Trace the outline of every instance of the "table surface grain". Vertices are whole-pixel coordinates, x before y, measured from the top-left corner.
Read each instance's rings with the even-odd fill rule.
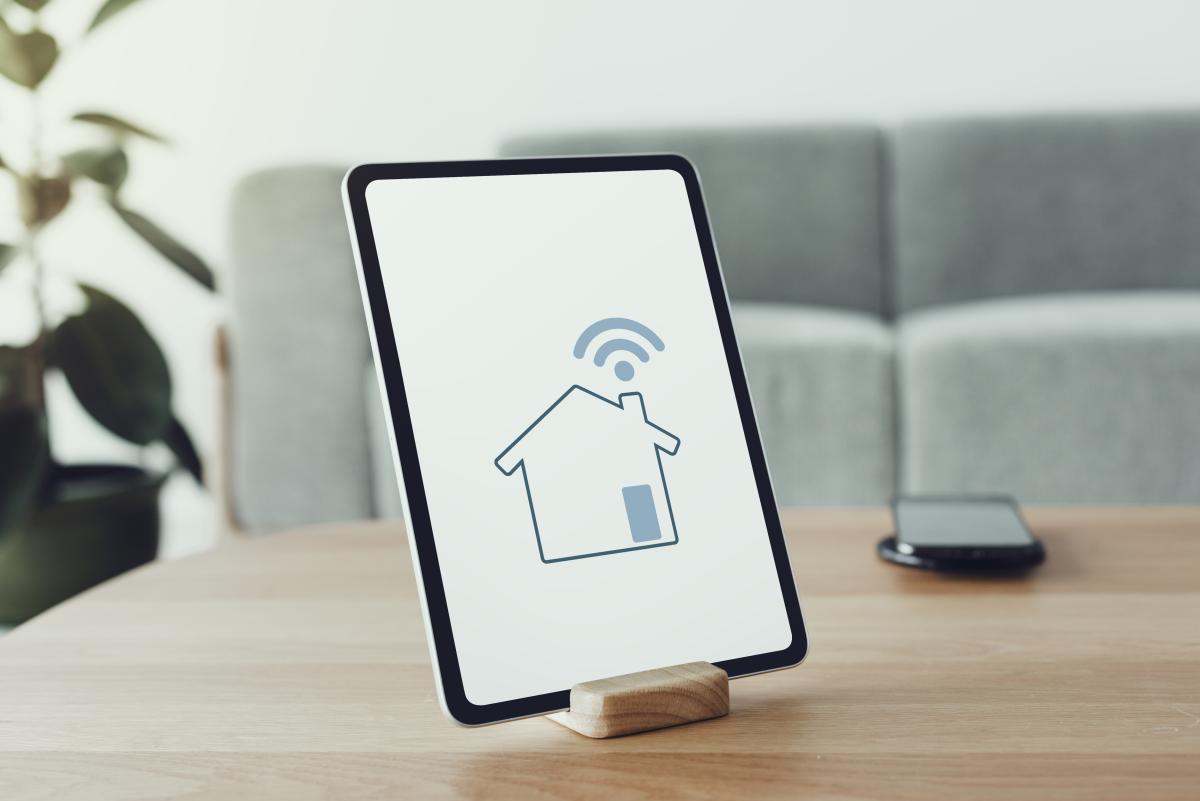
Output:
[[[784,523],[810,635],[810,655],[799,668],[733,682],[730,717],[606,742],[588,740],[541,718],[477,729],[458,728],[439,712],[405,539],[398,524],[364,523],[302,530],[230,543],[204,555],[147,566],[78,597],[0,638],[0,797],[5,799],[204,798],[288,799],[395,798],[629,798],[1096,799],[1200,799],[1200,507],[1138,509],[1041,509],[1027,515],[1050,555],[1046,564],[1026,578],[972,580],[915,572],[879,562],[871,549],[890,521],[884,510],[788,512]]]

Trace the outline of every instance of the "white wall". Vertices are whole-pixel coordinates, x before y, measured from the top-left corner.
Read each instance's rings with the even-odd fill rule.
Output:
[[[236,176],[263,166],[296,161],[348,162],[488,156],[508,132],[603,126],[844,119],[888,121],[918,115],[1046,109],[1200,106],[1200,60],[1195,57],[1200,5],[1183,1],[1024,0],[979,4],[951,0],[690,2],[530,0],[413,3],[388,0],[145,0],[104,27],[64,60],[46,86],[47,117],[62,118],[83,107],[118,112],[172,137],[174,149],[138,144],[127,198],[198,249],[220,270],[225,264],[225,205]],[[80,205],[54,225],[47,250],[53,269],[111,288],[129,299],[162,340],[173,366],[180,413],[207,450],[213,442],[211,330],[221,308],[164,265],[98,205]],[[178,478],[169,492],[167,553],[184,553],[206,544],[213,518],[206,497]],[[84,421],[58,387],[55,447],[62,458],[118,456],[129,451]],[[0,342],[28,332],[19,268],[0,278]],[[0,92],[0,154],[17,161],[24,142],[23,95],[7,88]],[[74,34],[100,0],[53,0],[45,22],[53,31]],[[13,235],[11,205],[0,200],[0,242]],[[63,147],[87,137],[77,126],[56,138]]]

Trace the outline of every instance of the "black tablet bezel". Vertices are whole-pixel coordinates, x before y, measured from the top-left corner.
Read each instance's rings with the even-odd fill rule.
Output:
[[[456,721],[466,725],[480,725],[557,711],[569,707],[569,689],[482,705],[471,703],[465,692],[423,482],[408,403],[366,201],[367,188],[373,181],[429,178],[595,172],[670,170],[679,173],[685,183],[754,474],[792,636],[792,643],[782,650],[716,662],[733,678],[794,666],[802,661],[807,651],[807,639],[782,529],[730,315],[729,304],[696,172],[687,158],[672,154],[648,155],[559,157],[443,162],[365,164],[352,168],[344,179],[343,192],[357,252],[360,279],[379,370],[382,375],[406,494],[406,505],[425,604],[445,708]]]

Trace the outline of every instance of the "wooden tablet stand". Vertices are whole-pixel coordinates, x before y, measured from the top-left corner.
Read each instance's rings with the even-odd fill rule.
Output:
[[[550,719],[585,736],[593,738],[610,738],[724,716],[729,712],[728,676],[725,671],[707,662],[695,662],[576,684],[570,691],[570,710],[547,715]]]

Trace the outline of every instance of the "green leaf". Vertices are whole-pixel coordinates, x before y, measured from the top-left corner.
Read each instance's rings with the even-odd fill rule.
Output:
[[[45,7],[48,4],[49,0],[14,0],[20,5],[32,11],[38,11]]]
[[[4,18],[0,15],[0,74],[19,84],[24,85],[29,78],[29,67],[21,50],[17,36],[9,27]]]
[[[128,174],[129,162],[124,150],[116,147],[109,148],[92,148],[75,151],[62,157],[63,166],[69,174],[84,177],[115,190],[123,184]]]
[[[137,0],[105,0],[88,26],[88,32],[92,31],[115,15],[137,2]]]
[[[32,69],[34,77],[32,86],[37,86],[49,73],[55,64],[59,55],[57,43],[51,35],[41,31],[32,31],[19,37]]]
[[[195,254],[144,216],[114,202],[113,207],[122,220],[144,240],[164,257],[209,290],[215,290],[215,277],[210,268]]]
[[[37,497],[49,459],[46,421],[41,411],[24,403],[0,407],[0,442],[5,444],[0,450],[0,536],[24,520]]]
[[[63,372],[71,388],[83,407],[96,421],[116,435],[135,444],[144,445],[165,438],[171,423],[171,382],[166,361],[156,342],[136,315],[113,297],[91,286],[80,285],[88,299],[88,306],[83,312],[62,322],[54,334],[52,360]]]
[[[7,265],[13,261],[19,250],[16,246],[5,244],[0,244],[0,272],[2,272]]]
[[[181,467],[187,470],[199,484],[203,484],[203,468],[198,452],[190,436],[178,419],[173,417],[162,439],[176,457]]]
[[[159,143],[167,144],[168,140],[162,136],[121,118],[103,112],[81,112],[73,115],[73,120],[100,126],[107,128],[119,134],[134,135]]]
[[[51,177],[21,177],[19,183],[19,204],[23,221],[29,226],[40,226],[50,221],[65,209],[71,199],[71,183],[68,178],[60,176]]]
[[[33,77],[31,88],[37,86],[49,73],[57,61],[59,50],[55,39],[50,35],[41,31],[32,31],[18,37],[22,47],[31,66]]]
[[[58,57],[58,47],[53,37],[42,31],[36,30],[16,35],[0,17],[0,73],[14,82],[29,89],[36,88],[51,70]]]

